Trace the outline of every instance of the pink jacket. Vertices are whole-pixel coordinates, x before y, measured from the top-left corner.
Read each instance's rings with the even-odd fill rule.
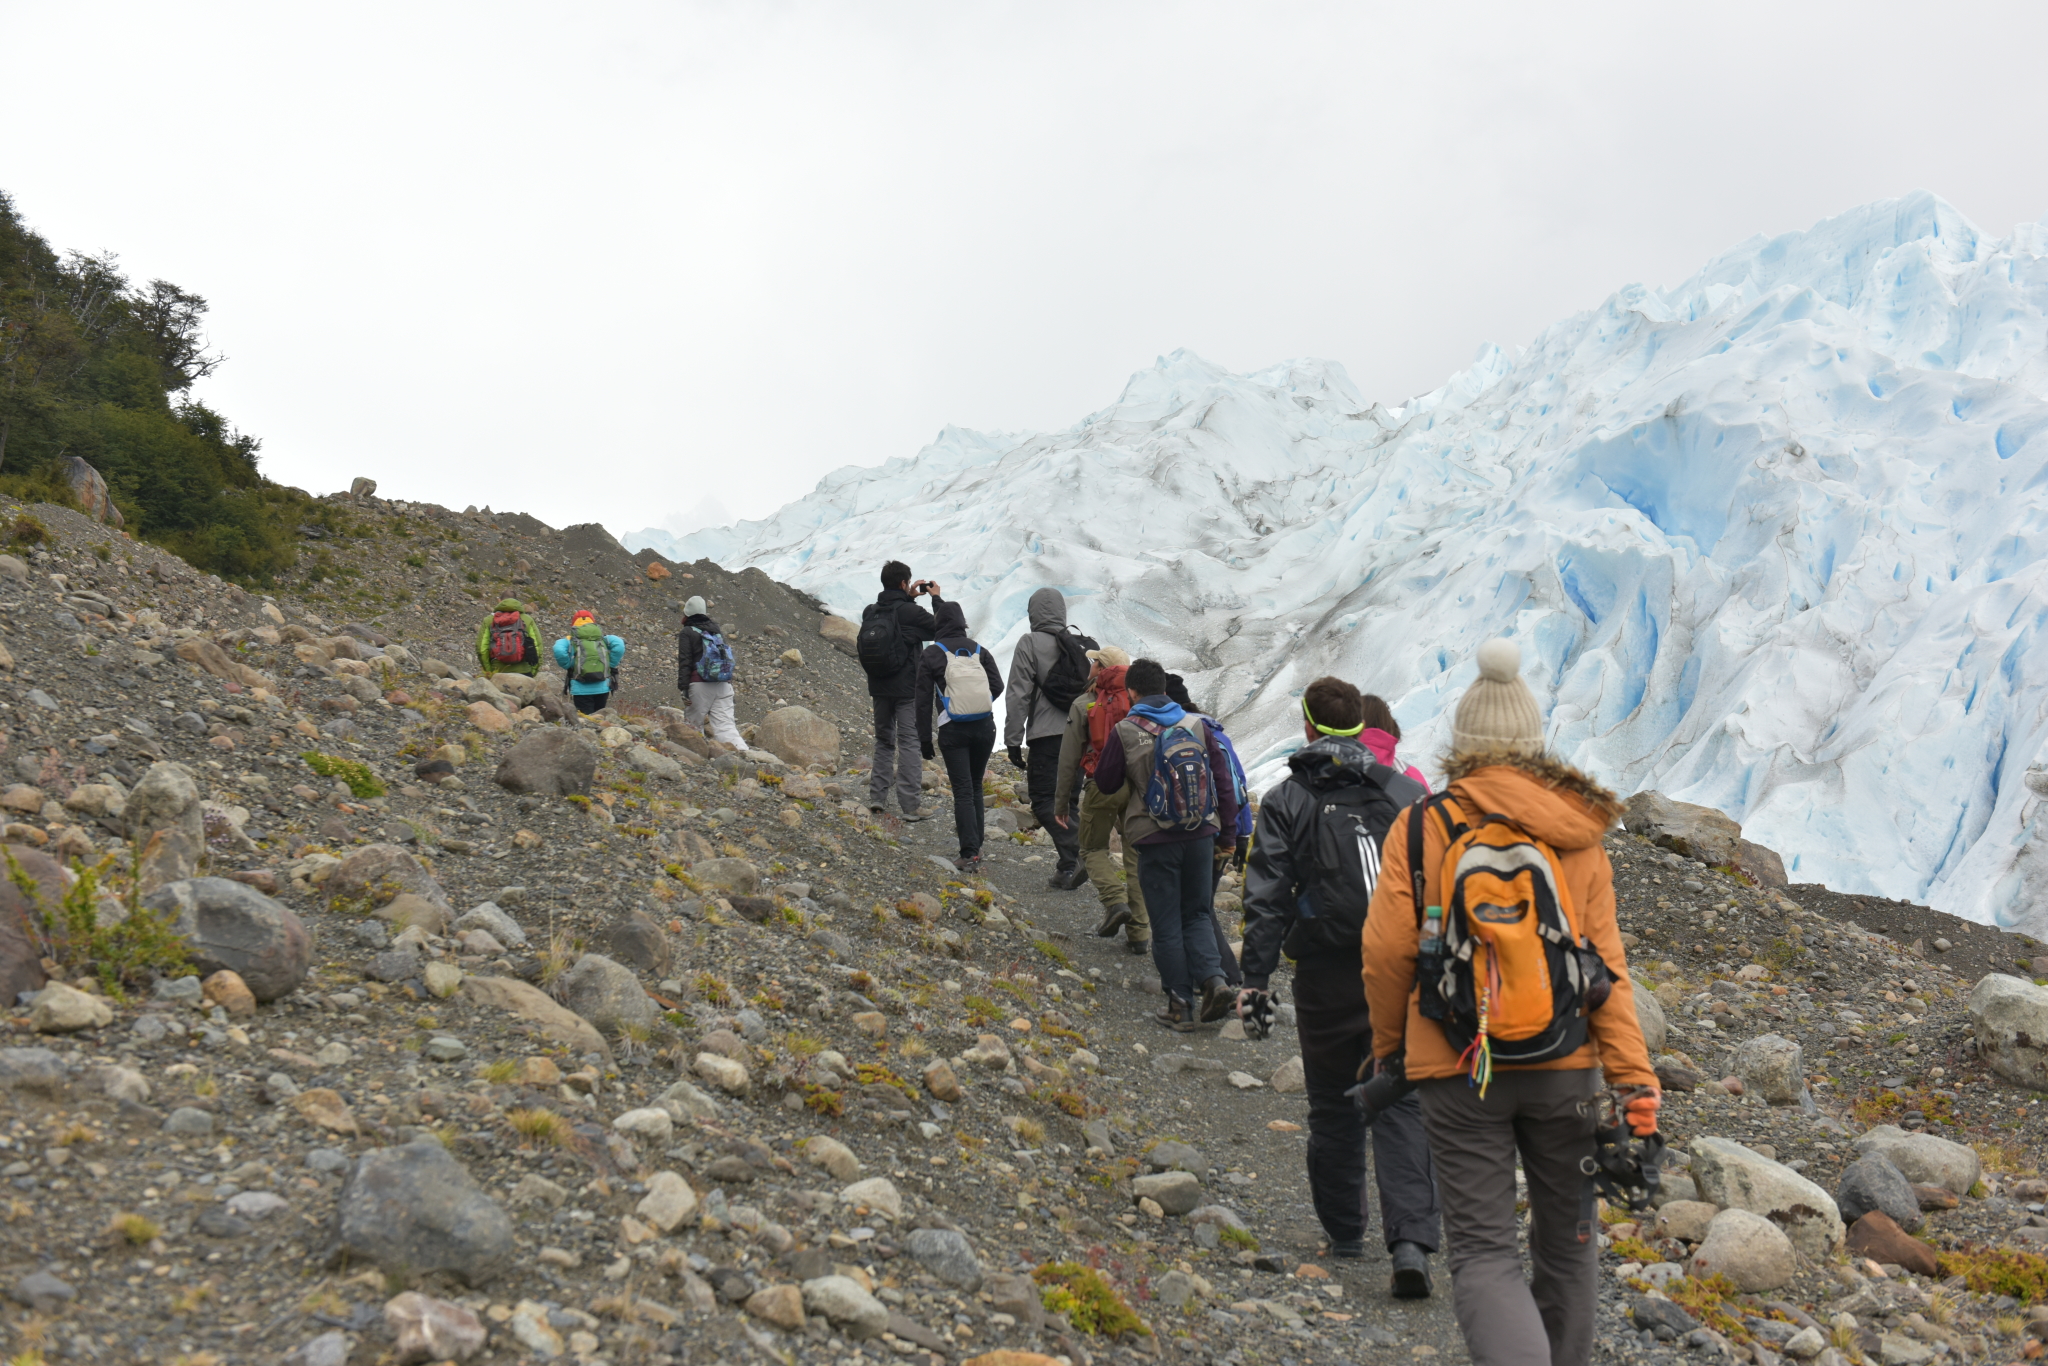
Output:
[[[1369,749],[1380,763],[1400,770],[1408,777],[1421,784],[1427,792],[1432,790],[1423,774],[1416,767],[1399,765],[1395,758],[1397,739],[1385,731],[1377,728],[1367,728],[1359,736],[1359,741]]]

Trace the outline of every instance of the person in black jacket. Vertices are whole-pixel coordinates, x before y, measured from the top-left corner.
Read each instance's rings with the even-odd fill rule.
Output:
[[[937,619],[915,601],[918,596],[929,593],[935,607],[943,600],[938,583],[912,580],[909,566],[893,560],[881,568],[882,591],[863,614],[863,631],[879,617],[893,616],[897,630],[896,649],[882,656],[861,655],[873,707],[875,738],[868,806],[875,815],[884,811],[892,781],[904,820],[917,821],[927,818],[919,810],[922,775],[915,714],[916,670],[921,646],[938,635]]]
[[[967,874],[980,869],[984,819],[983,777],[997,735],[992,703],[1004,691],[1000,670],[989,651],[968,637],[963,609],[958,604],[942,601],[934,604],[937,639],[921,653],[917,669],[915,705],[920,752],[926,761],[943,754],[951,786],[960,855],[954,866]],[[948,667],[972,669],[969,657],[977,658],[987,689],[984,697],[971,688],[948,687]]]
[[[1428,794],[1424,786],[1384,765],[1357,739],[1363,720],[1362,699],[1355,686],[1327,676],[1313,681],[1303,693],[1305,747],[1289,758],[1291,776],[1267,794],[1259,808],[1244,884],[1245,925],[1239,1014],[1262,1017],[1270,1012],[1270,979],[1283,952],[1295,961],[1294,996],[1309,1110],[1306,1161],[1313,1201],[1335,1257],[1363,1257],[1368,1217],[1364,1120],[1345,1092],[1360,1080],[1373,1053],[1360,939],[1366,906],[1325,906],[1311,899],[1313,844],[1318,819],[1333,819],[1329,795],[1350,785],[1378,785],[1387,800],[1367,808],[1384,820]],[[1383,1237],[1393,1263],[1392,1293],[1399,1298],[1425,1298],[1431,1291],[1428,1256],[1440,1244],[1440,1211],[1418,1097],[1411,1093],[1371,1125]],[[1365,895],[1369,899],[1378,866],[1376,851],[1360,851]]]

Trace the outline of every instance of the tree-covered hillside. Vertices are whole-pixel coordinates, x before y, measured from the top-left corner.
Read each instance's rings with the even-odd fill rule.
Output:
[[[190,387],[224,360],[208,348],[202,330],[206,299],[161,279],[137,286],[122,275],[113,255],[60,254],[24,223],[11,198],[0,191],[0,492],[66,502],[70,492],[57,463],[66,456],[82,457],[103,475],[131,534],[164,545],[194,565],[244,582],[263,582],[291,563],[306,495],[263,481],[257,470],[258,443],[192,397]]]

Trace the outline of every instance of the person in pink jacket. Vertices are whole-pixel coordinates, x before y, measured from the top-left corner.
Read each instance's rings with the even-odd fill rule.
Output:
[[[1432,790],[1422,772],[1413,766],[1400,764],[1396,758],[1396,748],[1401,736],[1401,730],[1387,703],[1377,695],[1367,694],[1362,697],[1364,730],[1358,736],[1359,741],[1369,749],[1380,763],[1394,768],[1423,786],[1425,793]]]

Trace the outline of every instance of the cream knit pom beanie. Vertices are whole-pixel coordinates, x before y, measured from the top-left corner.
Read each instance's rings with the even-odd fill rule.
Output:
[[[1543,723],[1535,698],[1519,675],[1520,649],[1510,640],[1497,638],[1484,642],[1477,651],[1478,676],[1458,704],[1453,719],[1452,750],[1461,755],[1500,750],[1533,755],[1543,751]]]

